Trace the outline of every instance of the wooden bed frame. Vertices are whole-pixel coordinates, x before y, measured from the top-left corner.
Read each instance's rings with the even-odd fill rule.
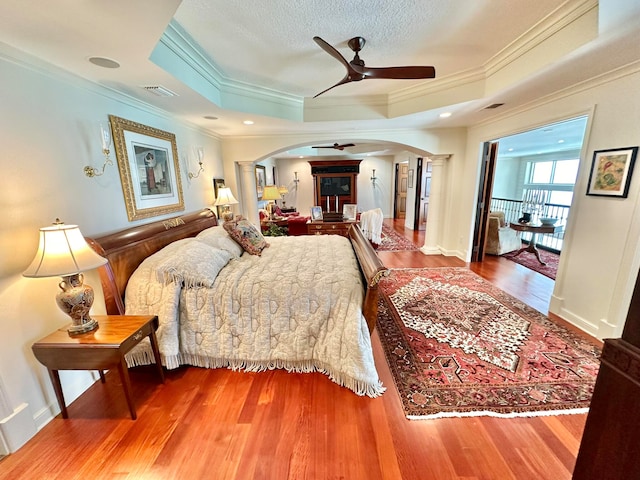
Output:
[[[144,259],[176,240],[195,236],[203,230],[218,224],[215,214],[209,208],[199,212],[187,214],[181,216],[137,226],[93,238],[87,238],[88,242],[96,252],[110,261],[99,269],[107,313],[114,315],[121,315],[125,314],[124,297],[125,288],[131,275]],[[374,330],[377,318],[378,296],[378,283],[382,277],[388,275],[389,271],[382,263],[368,241],[357,226],[352,226],[349,232],[349,237],[358,260],[366,289],[363,310],[370,332]]]

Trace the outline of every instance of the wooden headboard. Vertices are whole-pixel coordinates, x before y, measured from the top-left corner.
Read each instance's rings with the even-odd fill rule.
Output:
[[[196,236],[200,231],[218,224],[215,214],[209,208],[201,211],[133,227],[108,234],[98,237],[86,239],[95,251],[110,261],[99,269],[107,313],[113,315],[121,315],[125,314],[124,299],[125,288],[130,277],[144,259],[176,240]]]

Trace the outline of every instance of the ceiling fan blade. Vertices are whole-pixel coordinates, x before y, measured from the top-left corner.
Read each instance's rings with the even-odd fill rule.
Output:
[[[343,64],[348,71],[351,71],[351,66],[349,62],[331,45],[318,36],[314,36],[313,39],[320,47]]]
[[[342,144],[334,143],[333,145],[319,146],[312,146],[311,148],[328,148],[340,150],[344,150],[344,148],[349,147],[353,147],[356,145],[352,143]]]
[[[344,84],[349,83],[352,81],[348,74],[341,81],[326,89],[315,95],[314,95],[313,99],[324,93],[336,87]]]
[[[381,68],[352,65],[352,69],[366,78],[391,79],[418,79],[435,78],[435,68],[432,66],[409,66],[387,67],[379,67]]]

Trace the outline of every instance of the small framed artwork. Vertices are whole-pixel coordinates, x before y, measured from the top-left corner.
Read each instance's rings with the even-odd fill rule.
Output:
[[[322,207],[318,206],[314,206],[312,207],[311,208],[311,220],[314,221],[318,221],[323,219]]]
[[[263,190],[266,185],[266,167],[261,165],[256,165],[255,169],[256,183],[256,188],[258,200],[262,200]]]
[[[413,169],[409,169],[408,172],[408,188],[413,188],[413,183],[414,171]]]
[[[594,151],[593,159],[590,173],[587,191],[587,195],[616,197],[627,198],[632,173],[638,150],[638,146],[634,147],[620,148]]]
[[[112,130],[115,150],[124,196],[128,219],[132,221],[184,210],[184,204],[176,142],[174,134],[111,115],[109,117]]]
[[[350,221],[354,221],[356,220],[357,212],[357,204],[344,204],[343,207],[343,216],[344,220]]]

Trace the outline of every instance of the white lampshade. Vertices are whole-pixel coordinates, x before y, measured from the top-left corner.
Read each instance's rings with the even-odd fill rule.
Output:
[[[215,201],[213,205],[216,206],[222,206],[234,204],[238,204],[239,203],[235,198],[232,193],[230,188],[226,187],[223,187],[218,189],[218,196]]]
[[[40,228],[40,238],[38,250],[31,264],[22,274],[26,277],[37,277],[68,276],[96,268],[107,263],[107,259],[97,254],[86,242],[77,225],[66,225],[62,223],[57,223],[51,226]]]
[[[284,195],[288,193],[289,193],[288,188],[285,186],[281,186],[277,188],[279,189],[278,190],[279,194],[283,196]]]
[[[273,185],[269,185],[271,186],[265,186],[263,190],[262,199],[263,200],[267,201],[280,199],[280,194],[277,186]]]

